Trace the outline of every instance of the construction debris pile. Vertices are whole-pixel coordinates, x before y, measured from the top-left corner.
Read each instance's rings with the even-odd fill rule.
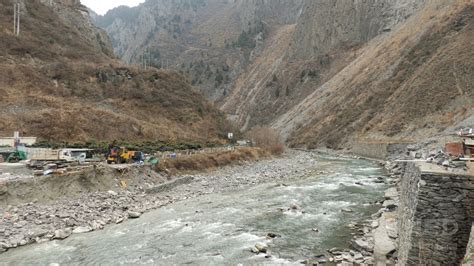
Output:
[[[435,153],[436,152],[431,152],[426,160],[427,162],[432,163],[436,163],[436,164],[444,167],[455,168],[466,168],[467,171],[467,167],[466,162],[461,160],[460,161],[461,157],[457,156],[452,156],[452,155],[441,150],[440,150]]]
[[[452,170],[461,170],[468,171],[469,169],[468,163],[474,161],[474,129],[465,129],[457,133],[458,136],[462,138],[462,140],[458,142],[452,142],[446,143],[444,149],[432,149],[428,151],[415,144],[407,147],[409,157],[417,161],[435,164]]]

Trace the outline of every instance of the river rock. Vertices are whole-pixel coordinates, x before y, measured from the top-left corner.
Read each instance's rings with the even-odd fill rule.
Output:
[[[342,256],[343,260],[353,263],[351,262],[354,262],[354,260],[351,254],[349,253],[343,253]]]
[[[86,233],[92,231],[92,228],[88,226],[80,226],[76,228],[72,231],[73,234],[77,234]]]
[[[398,198],[399,194],[396,188],[397,187],[392,187],[388,189],[387,189],[384,194],[385,199],[390,200],[388,199],[393,199]]]
[[[336,248],[332,248],[328,250],[328,252],[334,255],[341,255],[342,253],[342,251],[340,249]]]
[[[398,206],[397,202],[393,200],[386,200],[384,201],[382,206],[390,210],[396,209]]]
[[[93,230],[99,230],[103,229],[104,226],[99,222],[95,220],[91,222],[91,226]]]
[[[119,194],[116,192],[111,190],[110,189],[107,193],[113,196],[117,196]]]
[[[63,229],[59,229],[55,231],[54,236],[55,239],[64,239],[68,237],[72,234],[72,229],[70,228],[67,228]]]
[[[66,220],[65,218],[65,222],[67,226],[72,227],[76,225],[76,222],[72,219],[67,218]]]
[[[274,233],[267,233],[267,238],[275,238],[280,237],[282,236]]]
[[[371,252],[372,252],[374,248],[373,244],[372,244],[368,241],[364,239],[360,238],[353,241],[352,246],[353,244],[354,248],[360,251],[365,250]]]
[[[372,221],[371,226],[374,230],[376,228],[379,226],[379,222],[377,220],[373,220],[375,221]]]
[[[344,208],[340,211],[344,212],[349,213],[353,212],[353,210],[349,208]]]
[[[319,265],[319,261],[314,259],[306,259],[308,260],[304,260],[300,262],[301,264],[308,265]]]
[[[41,237],[45,236],[48,232],[47,230],[39,228],[32,230],[28,235],[30,236],[28,237],[34,238]]]
[[[0,254],[8,250],[9,246],[8,244],[4,242],[0,242]]]
[[[250,250],[253,254],[254,253],[258,254],[259,252],[259,250],[254,246],[255,247],[251,247]]]
[[[268,248],[267,247],[266,245],[259,243],[258,242],[255,246],[255,247],[258,251],[262,253],[266,253]]]
[[[18,246],[24,246],[28,244],[28,241],[25,239],[24,239],[20,240],[20,242],[18,244]]]
[[[129,211],[128,213],[128,217],[134,219],[138,218],[142,215],[140,214],[142,213],[138,212]]]
[[[356,252],[354,255],[354,259],[357,260],[363,260],[364,258],[364,256],[360,253]]]
[[[293,204],[290,205],[290,209],[292,210],[296,210],[300,209],[300,205],[299,207],[298,205],[293,203]]]
[[[374,260],[375,259],[371,257],[367,257],[365,258],[364,259],[364,264],[367,265],[373,265],[375,264]]]

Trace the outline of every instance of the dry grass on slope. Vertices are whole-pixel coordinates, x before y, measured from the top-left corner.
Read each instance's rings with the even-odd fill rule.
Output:
[[[156,167],[156,171],[163,172],[173,175],[199,171],[212,170],[221,167],[230,165],[241,164],[250,161],[254,161],[269,158],[270,155],[262,149],[258,148],[239,148],[234,150],[217,152],[208,154],[197,154],[175,158],[167,158],[159,162]]]
[[[435,8],[427,8],[385,39],[370,42],[363,55],[342,71],[291,112],[290,117],[302,117],[306,120],[289,139],[293,146],[304,143],[314,147],[324,145],[335,148],[357,137],[368,137],[373,136],[389,139],[396,139],[430,135],[435,134],[463,119],[472,111],[474,99],[474,67],[474,51],[471,46],[474,41],[474,7],[472,3],[463,2],[439,9]],[[422,130],[425,134],[416,134]]]
[[[125,66],[116,60],[107,56],[97,49],[75,29],[67,25],[46,6],[37,1],[25,1],[25,6],[21,33],[19,37],[13,35],[10,28],[13,12],[11,1],[0,0],[0,46],[0,93],[0,135],[11,135],[12,131],[19,130],[22,135],[31,135],[50,140],[69,142],[95,140],[184,140],[218,140],[224,133],[227,125],[222,114],[200,94],[188,84],[184,77],[175,72],[152,70],[144,71],[134,67]]]

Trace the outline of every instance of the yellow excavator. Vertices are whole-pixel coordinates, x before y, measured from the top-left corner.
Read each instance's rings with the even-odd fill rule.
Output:
[[[107,156],[107,163],[109,164],[116,163],[114,164],[119,164],[137,162],[144,161],[144,156],[142,152],[138,151],[129,151],[127,148],[123,147],[113,147],[109,152]]]

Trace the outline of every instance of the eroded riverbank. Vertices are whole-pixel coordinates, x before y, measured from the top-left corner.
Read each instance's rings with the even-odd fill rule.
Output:
[[[158,262],[183,263],[188,261],[196,263],[207,261],[216,262],[240,262],[271,259],[295,262],[313,257],[332,247],[346,248],[353,233],[346,224],[364,220],[379,207],[373,203],[381,199],[385,186],[378,178],[384,173],[377,163],[297,151],[291,151],[283,158],[263,161],[248,165],[221,169],[212,173],[182,177],[186,182],[175,187],[168,185],[162,186],[151,193],[142,192],[98,193],[67,202],[60,201],[53,205],[40,205],[34,204],[18,206],[9,220],[3,222],[4,233],[10,234],[8,241],[19,235],[28,239],[24,231],[43,230],[32,242],[40,242],[52,239],[58,227],[68,232],[78,228],[101,229],[105,224],[120,222],[127,219],[132,211],[139,213],[158,207],[162,208],[120,225],[108,226],[104,230],[86,234],[75,235],[63,241],[56,241],[12,250],[0,256],[1,262],[37,262],[41,264],[82,262],[97,263],[113,262],[117,255],[115,251],[123,250],[121,254],[130,260],[120,261],[154,263]],[[248,249],[258,242],[267,243],[272,254],[271,258],[253,255]],[[281,235],[271,241],[264,237],[270,232]],[[37,225],[36,220],[46,218],[44,223]],[[297,209],[289,209],[293,205],[297,205]],[[77,223],[71,227],[71,220]]]

